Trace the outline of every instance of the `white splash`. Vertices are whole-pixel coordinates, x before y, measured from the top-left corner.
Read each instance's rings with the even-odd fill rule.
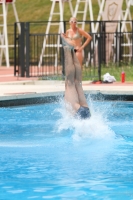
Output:
[[[73,139],[78,140],[82,139],[80,138],[106,139],[110,139],[115,137],[115,133],[113,131],[109,126],[109,124],[105,113],[107,110],[106,108],[101,110],[99,107],[94,107],[93,102],[90,102],[89,109],[90,107],[91,114],[91,118],[83,120],[79,119],[75,119],[71,114],[66,111],[65,106],[63,102],[60,102],[61,107],[59,108],[61,109],[55,110],[61,114],[61,119],[57,121],[56,127],[59,133],[63,132],[63,130],[72,129],[73,131],[72,135]]]

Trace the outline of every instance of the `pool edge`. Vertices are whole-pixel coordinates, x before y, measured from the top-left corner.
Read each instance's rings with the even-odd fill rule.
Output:
[[[60,98],[64,96],[64,92],[48,92],[46,93],[38,93],[24,94],[8,96],[0,96],[0,107],[8,107],[24,105],[39,104],[50,103],[54,102],[58,102]],[[85,95],[91,97],[91,99],[96,100],[103,100],[120,101],[133,101],[133,93],[129,92],[107,91],[91,91],[87,90],[83,92],[85,92]]]

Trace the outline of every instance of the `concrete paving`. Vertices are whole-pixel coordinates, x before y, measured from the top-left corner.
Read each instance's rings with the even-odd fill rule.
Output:
[[[13,71],[13,67],[8,68],[2,67],[4,68],[0,68],[0,100],[9,99],[14,99],[26,97],[46,96],[53,95],[64,94],[65,86],[65,85],[64,81],[46,80],[42,81],[35,77],[31,78],[29,78],[23,77],[25,78],[18,77],[14,77]],[[128,82],[122,83],[118,82],[110,83],[103,83],[101,84],[93,83],[90,81],[83,81],[82,85],[85,92],[86,93],[96,93],[120,95],[133,95],[133,82]]]
[[[46,94],[44,95],[55,94],[64,93],[65,88],[65,84],[64,81],[29,81],[25,80],[27,81],[16,82],[18,81],[12,82],[8,82],[0,83],[0,99],[4,99],[1,97],[6,97],[6,99],[12,97],[17,98],[24,95],[27,96],[36,96]],[[128,94],[133,95],[133,83],[118,83],[98,84],[94,84],[90,81],[84,81],[83,84],[83,88],[86,93],[97,93],[99,92],[103,94]]]

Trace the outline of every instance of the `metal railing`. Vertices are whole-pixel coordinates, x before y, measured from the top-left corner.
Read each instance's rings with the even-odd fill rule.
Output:
[[[17,23],[15,23],[14,40],[15,45],[14,54],[14,76],[25,76],[29,77],[34,76],[41,77],[44,79],[55,79],[64,78],[65,73],[64,66],[64,57],[63,50],[61,42],[60,35],[57,30],[53,30],[52,33],[46,35],[45,31],[47,23],[45,22],[25,22],[20,23],[21,29],[20,35],[17,30]],[[130,30],[122,33],[121,28],[125,22],[118,21],[118,30],[114,33],[106,33],[106,23],[110,23],[104,21],[94,22],[86,21],[86,31],[92,36],[92,40],[89,45],[85,47],[84,51],[83,74],[83,79],[101,79],[101,65],[107,65],[107,66],[111,63],[116,63],[120,66],[122,62],[126,64],[130,62],[133,63],[133,29],[128,29]],[[96,33],[91,33],[91,23],[99,23],[99,27]],[[67,22],[63,22],[66,30],[69,23]],[[130,24],[133,28],[133,21],[130,21]]]

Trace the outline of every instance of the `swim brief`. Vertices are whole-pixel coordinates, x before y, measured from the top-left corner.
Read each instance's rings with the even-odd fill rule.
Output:
[[[88,107],[85,107],[81,106],[76,113],[76,115],[74,116],[79,117],[82,119],[90,118],[91,116],[91,115],[90,111]]]

